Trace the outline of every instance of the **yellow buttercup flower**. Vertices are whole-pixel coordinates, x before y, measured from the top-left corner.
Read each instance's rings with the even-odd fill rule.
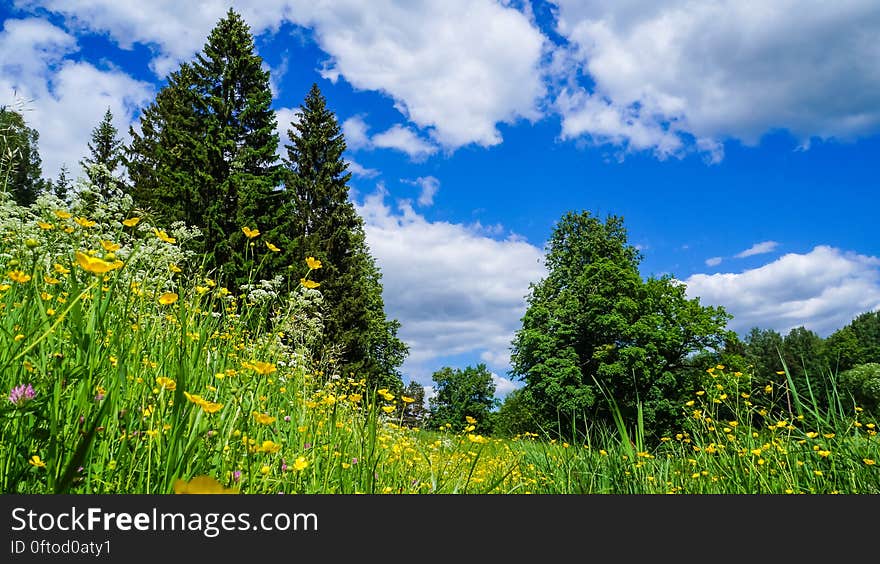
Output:
[[[260,424],[264,425],[268,425],[276,421],[276,417],[271,416],[267,414],[254,411],[252,414],[256,421]]]
[[[156,378],[156,383],[162,388],[172,391],[176,389],[176,382],[170,378],[161,376]]]
[[[109,262],[102,259],[90,256],[82,252],[78,251],[76,253],[76,261],[82,269],[94,274],[103,274],[119,268],[123,266],[122,261]],[[56,270],[58,270],[58,265],[56,265]]]
[[[96,226],[96,222],[88,219],[84,217],[77,217],[73,219],[76,223],[85,228]]]
[[[471,425],[473,425],[477,423],[476,419],[470,416],[466,416],[465,418],[467,423]]]
[[[254,361],[253,363],[243,362],[242,365],[244,368],[248,368],[253,370],[262,375],[267,375],[275,372],[277,368],[275,364],[258,361]]]
[[[142,219],[139,217],[133,217],[122,221],[122,224],[127,227],[133,227],[137,225],[140,221]]]
[[[234,488],[226,488],[213,477],[204,475],[194,477],[188,481],[177,479],[173,486],[175,494],[234,494],[239,493]]]
[[[114,252],[120,249],[121,245],[116,243],[110,242],[112,241],[101,240],[101,244],[105,251],[110,252]]]
[[[37,223],[38,227],[39,227],[44,230],[50,230],[55,228],[54,224],[48,223],[42,221],[38,221]]]
[[[164,230],[154,229],[154,233],[156,237],[165,242],[171,244],[175,243],[176,239],[169,236]]]
[[[242,231],[248,239],[252,239],[255,238],[260,235],[260,231],[256,228],[253,229],[253,230],[246,226],[242,227]]]
[[[182,269],[175,264],[171,263],[170,265],[169,263],[169,270],[170,270],[175,273],[179,273],[182,272]]]
[[[294,470],[301,471],[305,469],[308,465],[308,461],[304,457],[300,456],[294,461],[293,466]]]
[[[40,456],[36,455],[34,455],[27,461],[33,466],[42,468],[46,467],[46,463],[41,460]]]
[[[72,213],[62,210],[55,210],[53,213],[60,219],[68,219],[72,217]]]
[[[393,406],[383,406],[382,409],[385,413],[392,413],[395,409],[395,407]]]
[[[170,305],[174,303],[178,300],[178,294],[174,293],[164,293],[158,298],[158,302],[163,305]]]
[[[31,280],[31,276],[21,271],[17,270],[13,270],[8,273],[9,278],[15,282],[23,284]]]
[[[320,260],[318,260],[311,256],[306,258],[306,263],[310,270],[314,270],[319,269],[323,266]]]
[[[401,396],[401,400],[405,403],[411,403],[415,401],[415,399],[407,396]]]
[[[320,283],[310,280],[303,278],[301,278],[300,282],[304,287],[308,289],[312,289],[316,288],[320,286]]]
[[[265,243],[268,249],[273,252],[280,252],[281,249],[269,242],[267,240]]]

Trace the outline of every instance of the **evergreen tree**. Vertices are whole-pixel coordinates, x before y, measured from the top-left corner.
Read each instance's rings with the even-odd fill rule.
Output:
[[[411,381],[401,392],[402,412],[402,423],[409,427],[420,427],[429,413],[425,404],[425,390],[423,386],[415,381]]]
[[[185,63],[169,76],[167,84],[141,116],[141,133],[132,130],[132,143],[128,153],[128,166],[136,201],[156,212],[167,222],[179,220],[200,228],[203,234],[200,250],[209,269],[218,269],[218,276],[228,285],[237,285],[245,281],[249,271],[269,249],[255,243],[244,256],[248,241],[242,231],[243,226],[265,232],[275,218],[272,211],[281,205],[278,181],[276,117],[272,108],[268,71],[263,71],[249,27],[231,8],[211,32],[203,50],[192,64]],[[270,277],[273,272],[262,272],[261,276]]]
[[[280,208],[275,227],[268,231],[269,239],[281,241],[283,249],[278,259],[294,267],[295,280],[305,272],[304,258],[310,256],[322,261],[323,268],[315,274],[328,309],[325,319],[325,346],[340,346],[345,370],[367,378],[372,385],[398,389],[402,387],[398,368],[405,358],[407,347],[397,336],[399,321],[385,318],[380,272],[369,252],[362,221],[349,198],[347,163],[342,158],[346,145],[335,115],[327,108],[325,99],[315,83],[287,133],[292,143],[286,147],[285,205]]]
[[[62,165],[60,169],[58,177],[55,182],[51,184],[51,190],[54,195],[63,201],[67,202],[70,195],[71,186],[71,182],[68,176],[69,175],[69,171],[66,165]]]
[[[97,192],[106,200],[115,196],[115,190],[120,181],[116,176],[116,171],[123,159],[123,144],[113,123],[113,114],[108,106],[101,123],[93,129],[88,147],[90,152],[89,156],[81,160],[80,164]]]
[[[45,188],[45,183],[41,177],[41,160],[38,148],[39,133],[35,129],[28,127],[21,113],[0,105],[0,192],[7,192],[17,204],[28,207],[35,202],[38,196]]]

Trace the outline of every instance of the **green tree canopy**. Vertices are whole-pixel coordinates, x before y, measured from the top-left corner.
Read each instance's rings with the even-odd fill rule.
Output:
[[[468,366],[463,369],[454,369],[450,367],[443,367],[431,376],[434,383],[434,395],[429,399],[430,411],[427,428],[438,429],[449,424],[454,431],[459,431],[469,423],[468,417],[473,419],[474,433],[490,433],[492,429],[492,409],[496,407],[495,386],[492,376],[484,363],[476,366]]]
[[[39,133],[27,125],[22,114],[5,106],[0,106],[0,191],[9,194],[15,202],[22,206],[29,206],[35,202],[38,196],[45,188],[41,175],[41,160],[38,147]]]
[[[397,336],[399,322],[385,317],[380,271],[369,251],[361,218],[349,198],[347,163],[343,159],[345,141],[335,116],[327,107],[325,98],[315,83],[306,97],[288,131],[291,143],[287,146],[284,202],[269,233],[270,238],[279,241],[282,248],[278,259],[293,266],[294,279],[304,275],[306,266],[302,259],[311,256],[321,261],[322,267],[313,277],[320,285],[326,306],[324,346],[341,348],[344,370],[366,377],[371,385],[401,390],[402,382],[398,369],[407,355],[407,347]]]
[[[690,353],[721,346],[730,333],[724,328],[729,317],[722,308],[701,306],[698,299],[687,299],[685,285],[668,276],[643,280],[639,273],[640,252],[628,243],[622,217],[609,216],[604,222],[587,212],[569,212],[560,219],[552,234],[546,259],[548,277],[532,285],[522,326],[513,341],[512,373],[524,380],[542,426],[567,436],[584,430],[595,421],[612,422],[611,399],[629,424],[635,424],[639,408],[642,412],[647,429],[659,432],[671,426],[681,413],[678,402],[684,383],[676,374]]]
[[[254,244],[244,256],[248,241],[242,231],[243,226],[265,232],[275,219],[273,210],[281,204],[278,182],[276,117],[272,107],[268,72],[262,69],[262,59],[256,53],[250,29],[239,14],[230,9],[212,30],[202,52],[197,55],[194,63],[185,63],[168,77],[167,85],[159,92],[155,101],[141,113],[141,132],[131,131],[132,142],[127,155],[129,175],[133,183],[133,194],[138,203],[155,211],[167,222],[181,220],[203,232],[201,248],[208,268],[215,269],[226,283],[236,285],[245,281],[249,270],[271,251],[266,246]]]
[[[832,371],[841,372],[849,369],[857,365],[875,362],[880,362],[880,311],[864,312],[854,318],[849,324],[831,334],[826,340],[824,355],[827,363]]]

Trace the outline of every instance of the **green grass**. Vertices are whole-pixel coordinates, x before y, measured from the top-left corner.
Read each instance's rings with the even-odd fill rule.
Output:
[[[221,288],[205,275],[184,277],[177,267],[197,269],[197,258],[182,252],[179,243],[194,234],[180,227],[168,231],[176,243],[163,240],[146,218],[131,227],[121,222],[133,216],[125,201],[91,219],[75,215],[46,199],[30,213],[5,204],[0,222],[0,385],[0,490],[4,493],[168,493],[195,476],[211,476],[224,487],[244,493],[481,493],[525,494],[880,493],[880,458],[875,424],[835,400],[824,406],[815,398],[795,398],[786,420],[766,420],[767,412],[752,405],[746,375],[728,373],[720,367],[708,371],[705,389],[681,407],[689,415],[687,428],[649,448],[638,423],[618,420],[616,428],[598,431],[578,445],[544,440],[534,435],[505,439],[477,436],[467,422],[439,433],[400,426],[400,399],[368,389],[360,378],[336,374],[332,356],[315,358],[308,353],[321,324],[313,314],[320,292],[303,288],[285,300],[273,292]],[[6,398],[14,387],[31,384],[36,394],[15,403]],[[118,265],[104,273],[88,272],[94,266]],[[93,258],[76,260],[78,251]]]

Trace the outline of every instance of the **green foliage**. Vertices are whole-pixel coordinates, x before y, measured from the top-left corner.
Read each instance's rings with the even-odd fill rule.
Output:
[[[456,431],[469,424],[474,426],[473,432],[488,433],[492,431],[492,411],[498,401],[494,398],[495,386],[492,376],[485,364],[480,363],[476,367],[468,366],[462,370],[445,367],[433,373],[432,378],[435,384],[433,396],[429,399],[430,411],[427,427],[431,429],[449,428]],[[471,424],[467,417],[476,421]]]
[[[698,299],[687,299],[684,285],[668,276],[643,280],[638,272],[640,253],[628,243],[622,218],[610,216],[603,222],[587,213],[568,213],[559,221],[551,237],[546,262],[548,277],[532,286],[527,309],[513,343],[512,372],[523,379],[537,407],[536,414],[545,428],[557,428],[563,436],[573,436],[578,428],[585,432],[585,421],[613,422],[609,399],[615,402],[624,421],[634,425],[640,409],[649,433],[659,432],[673,424],[680,414],[674,400],[682,394],[682,383],[676,374],[689,353],[722,346],[729,334],[724,327],[730,316],[721,308],[701,306]]]
[[[880,362],[880,311],[864,312],[852,320],[849,324],[833,333],[826,339],[825,354],[826,361],[830,367],[836,371],[841,372],[860,364],[872,362]]]
[[[35,129],[28,127],[21,112],[0,105],[0,197],[5,191],[18,205],[31,206],[46,187],[41,177],[41,160],[38,148],[39,133]]]
[[[428,415],[428,411],[425,403],[425,390],[423,386],[415,381],[411,381],[401,392],[401,396],[414,400],[410,402],[402,402],[402,424],[414,428],[422,426]]]
[[[217,270],[221,279],[234,286],[248,282],[248,275],[264,256],[272,253],[264,246],[255,244],[248,252],[242,226],[264,231],[273,225],[273,210],[279,205],[276,119],[271,104],[269,73],[261,68],[262,60],[255,52],[253,37],[242,17],[231,9],[211,32],[202,52],[198,54],[194,63],[185,63],[168,77],[168,83],[141,115],[141,133],[131,130],[132,142],[126,158],[136,201],[157,213],[165,222],[182,221],[201,230],[204,236],[198,249],[204,255],[207,268]],[[257,274],[270,280],[277,272],[265,271]]]
[[[123,162],[123,144],[113,123],[113,114],[108,106],[101,122],[92,131],[91,138],[88,144],[90,154],[80,162],[96,192],[106,201],[119,195],[118,185],[120,184],[117,169]],[[66,174],[62,168],[63,175],[66,182]],[[64,196],[56,193],[59,197],[64,198]],[[58,182],[62,182],[61,177]]]
[[[851,397],[857,406],[862,408],[870,414],[876,417],[880,416],[880,363],[874,362],[856,366],[841,373],[838,378],[838,385],[841,391]]]
[[[313,279],[320,283],[327,308],[325,319],[325,346],[339,346],[344,372],[366,377],[371,386],[400,389],[402,384],[398,370],[407,352],[407,347],[397,336],[399,321],[385,318],[380,271],[369,252],[362,221],[349,198],[347,163],[343,159],[345,142],[335,115],[326,107],[326,101],[317,85],[313,85],[288,132],[291,144],[286,146],[284,203],[268,236],[284,246],[278,260],[292,264],[295,280],[304,275],[306,267],[300,258],[310,256],[320,260],[323,266]]]
[[[511,437],[520,436],[526,433],[544,434],[534,414],[538,406],[531,396],[530,390],[526,388],[519,388],[510,392],[504,399],[494,417],[493,434],[502,437]]]

